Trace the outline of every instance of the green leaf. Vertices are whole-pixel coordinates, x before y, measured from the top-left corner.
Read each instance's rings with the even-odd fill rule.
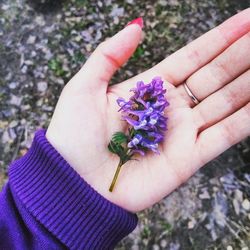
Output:
[[[119,145],[118,145],[112,141],[110,141],[110,142],[108,145],[109,152],[110,151],[113,153],[117,154],[121,151],[123,151],[123,148]]]
[[[148,137],[148,135],[146,131],[142,130],[138,130],[137,129],[136,134],[139,134],[146,138]],[[135,132],[134,131],[134,133],[135,133]]]
[[[120,160],[123,164],[126,162],[131,159],[131,155],[128,154],[128,150],[127,145],[123,145],[122,147],[122,144],[127,144],[128,140],[128,136],[122,132],[116,132],[112,137],[112,139],[108,145],[108,147],[109,151],[113,153],[118,155],[120,159]]]
[[[123,146],[117,144],[112,141],[108,144],[108,147],[109,151],[113,153],[118,155],[121,161],[124,163],[130,159],[132,157],[128,155],[126,149],[122,147]]]
[[[50,70],[52,70],[55,74],[57,76],[64,76],[66,73],[63,68],[63,65],[61,61],[57,58],[55,58],[51,59],[48,63],[48,66]]]
[[[128,136],[127,136],[122,132],[116,132],[112,137],[112,141],[116,144],[121,145],[122,143],[126,143],[128,140]]]
[[[116,150],[117,152],[116,148],[116,144],[114,144],[111,140],[110,143],[108,145],[109,152],[110,150],[111,152],[116,154]]]
[[[145,50],[141,47],[137,47],[137,48],[132,57],[131,60],[134,61],[138,60],[145,52]]]

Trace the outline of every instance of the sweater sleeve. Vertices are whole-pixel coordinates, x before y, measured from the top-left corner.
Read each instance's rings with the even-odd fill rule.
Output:
[[[26,155],[12,163],[9,170],[9,180],[0,194],[0,249],[92,249],[113,249],[116,244],[124,237],[130,233],[137,226],[137,216],[112,203],[103,197],[98,193],[87,183],[77,173],[52,146],[47,140],[45,136],[45,130],[39,130],[36,133],[31,147]]]

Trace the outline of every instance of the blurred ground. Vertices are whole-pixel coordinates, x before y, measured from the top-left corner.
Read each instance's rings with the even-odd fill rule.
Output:
[[[31,142],[34,131],[39,127],[47,127],[59,94],[63,87],[85,61],[96,46],[106,37],[110,36],[120,29],[129,21],[139,16],[145,17],[145,38],[133,57],[125,67],[116,74],[112,83],[118,82],[142,71],[158,62],[176,50],[227,18],[250,5],[249,0],[236,1],[230,0],[190,1],[175,0],[141,1],[132,0],[120,1],[116,0],[96,1],[75,0],[67,1],[29,0],[1,0],[0,5],[0,141],[0,188],[6,180],[8,163],[19,156],[25,154]],[[121,242],[117,249],[154,249],[184,250],[217,249],[240,249],[245,250],[250,249],[250,140],[248,139],[232,148],[200,171],[184,185],[161,202],[153,207],[139,214],[140,222],[136,230],[129,236]]]

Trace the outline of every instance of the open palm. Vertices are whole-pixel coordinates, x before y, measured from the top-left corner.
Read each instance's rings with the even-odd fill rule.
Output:
[[[103,43],[97,48],[84,66],[71,80],[64,89],[61,95],[46,135],[50,142],[69,163],[92,187],[109,200],[130,211],[139,211],[156,203],[184,182],[202,166],[217,156],[229,147],[238,142],[250,134],[250,63],[249,59],[250,43],[250,9],[247,9],[173,54],[149,70],[126,81],[112,86],[107,85],[113,74],[132,54],[136,48],[141,38],[141,29],[139,25],[129,25],[109,40]],[[148,154],[144,157],[137,156],[123,166],[113,193],[107,191],[112,180],[119,158],[108,151],[107,146],[114,132],[126,130],[126,123],[121,119],[116,100],[119,96],[128,99],[131,94],[129,90],[134,87],[137,81],[142,80],[147,83],[155,76],[159,76],[163,79],[167,91],[166,96],[170,104],[165,113],[169,118],[165,141],[160,146],[160,155]],[[195,107],[182,84],[184,80],[201,102]]]

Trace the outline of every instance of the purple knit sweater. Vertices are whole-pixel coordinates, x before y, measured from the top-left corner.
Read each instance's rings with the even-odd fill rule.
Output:
[[[51,249],[113,249],[116,244],[124,237],[130,233],[137,226],[137,216],[112,203],[100,195],[81,178],[78,174],[62,157],[52,146],[47,140],[45,136],[45,130],[39,130],[36,134],[34,140],[30,149],[26,155],[12,163],[9,170],[9,181],[4,187],[0,194],[0,250]]]

